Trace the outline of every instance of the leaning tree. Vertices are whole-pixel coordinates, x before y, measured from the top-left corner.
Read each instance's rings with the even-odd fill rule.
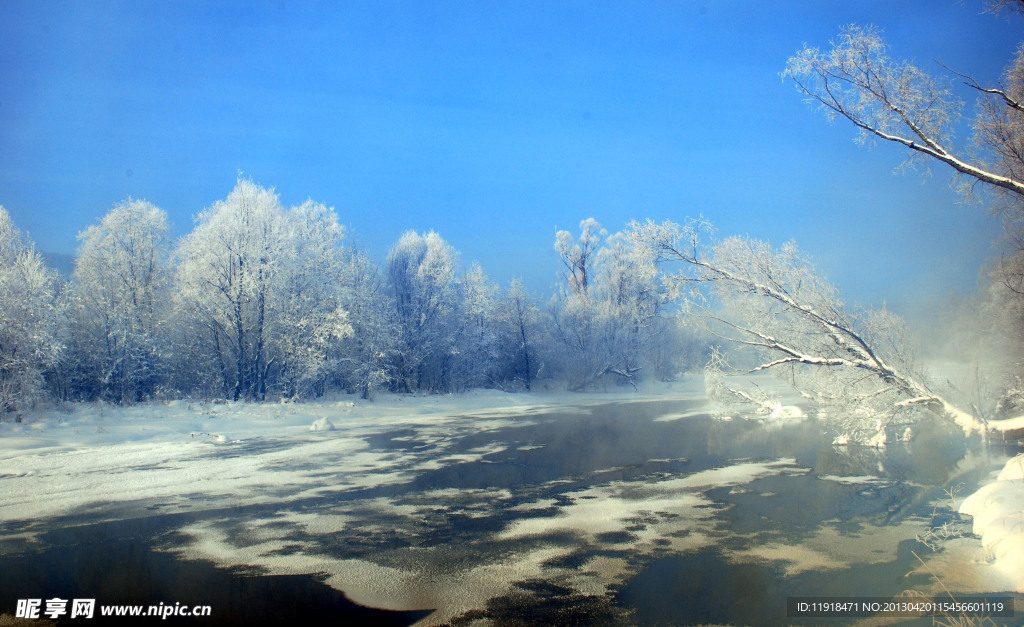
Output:
[[[983,191],[992,201],[992,209],[1002,220],[1009,251],[988,270],[989,279],[1000,291],[991,293],[986,306],[1002,311],[998,318],[983,321],[985,326],[1002,325],[996,333],[1003,344],[1016,343],[1015,352],[1020,353],[1024,316],[1006,316],[1005,310],[1019,311],[1024,300],[1024,44],[1003,69],[999,83],[991,84],[944,66],[936,73],[930,73],[909,62],[893,58],[877,27],[852,25],[844,28],[826,49],[806,46],[788,60],[783,76],[790,78],[809,103],[824,112],[829,119],[845,119],[856,127],[860,142],[879,141],[903,146],[907,150],[904,166],[941,162],[954,169],[959,191],[968,199]],[[998,406],[1002,415],[1011,416],[1024,410],[1024,361],[1011,358],[1012,365]],[[965,103],[953,90],[958,80],[977,96],[970,140],[957,142],[954,132],[961,122]],[[991,0],[987,3],[990,13],[1008,12],[1024,15],[1024,0]]]
[[[860,442],[883,443],[887,427],[913,421],[922,409],[951,420],[967,433],[986,430],[985,422],[936,393],[914,368],[913,355],[901,318],[887,311],[850,312],[835,288],[820,276],[792,242],[777,250],[760,241],[736,236],[708,244],[711,228],[704,219],[681,224],[632,223],[629,236],[648,247],[661,263],[674,262],[682,265],[666,277],[673,295],[703,322],[708,332],[735,347],[748,349],[744,365],[717,352],[708,369],[709,390],[714,396],[736,398],[755,403],[769,400],[739,386],[743,379],[728,379],[727,374],[783,373],[795,387],[821,405],[838,432]]]

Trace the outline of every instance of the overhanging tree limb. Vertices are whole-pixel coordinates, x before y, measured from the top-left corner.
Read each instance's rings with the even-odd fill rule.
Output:
[[[722,314],[710,312],[702,301],[695,305],[705,318],[724,324],[749,339],[732,339],[737,343],[758,348],[768,356],[746,373],[768,371],[783,365],[803,366],[818,372],[835,372],[839,378],[831,392],[854,402],[877,398],[879,411],[890,414],[914,406],[922,406],[953,421],[966,432],[985,431],[985,423],[933,392],[918,376],[898,364],[906,362],[906,351],[890,334],[896,318],[887,313],[882,319],[883,330],[874,334],[889,341],[879,343],[844,314],[838,294],[811,269],[790,244],[777,252],[760,242],[742,238],[729,238],[713,246],[700,247],[693,225],[632,223],[632,237],[651,246],[660,262],[682,262],[684,270],[670,277],[678,285],[697,283],[711,285],[724,306]],[[851,374],[858,371],[870,374],[874,383]],[[693,302],[694,295],[683,297]]]
[[[849,26],[843,30],[839,38],[828,51],[807,47],[789,59],[783,75],[794,81],[798,90],[833,116],[840,116],[850,121],[864,134],[904,146],[916,155],[945,163],[959,173],[1019,196],[1024,196],[1024,181],[961,158],[947,147],[952,125],[958,118],[962,103],[954,98],[939,82],[909,63],[895,63],[889,58],[879,31],[872,27]],[[972,87],[982,92],[1002,98],[1008,107],[1022,112],[1021,102],[1003,89],[985,88],[967,76]]]

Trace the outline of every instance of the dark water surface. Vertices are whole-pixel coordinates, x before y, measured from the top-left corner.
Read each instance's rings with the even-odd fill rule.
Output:
[[[195,624],[286,624],[299,621],[333,624],[411,624],[429,615],[434,606],[399,612],[360,607],[315,575],[271,575],[217,567],[208,561],[183,559],[167,551],[190,541],[179,530],[191,524],[213,521],[241,550],[256,541],[246,538],[245,520],[274,519],[283,512],[348,514],[361,522],[329,535],[288,528],[282,537],[295,542],[294,551],[311,551],[336,559],[404,563],[407,568],[470,569],[474,562],[500,563],[504,556],[547,544],[564,548],[560,558],[544,565],[555,574],[509,581],[508,591],[450,619],[454,625],[484,620],[508,624],[820,624],[784,616],[787,596],[891,596],[929,581],[907,575],[918,566],[915,555],[930,551],[915,539],[902,539],[891,557],[867,555],[840,568],[826,567],[786,572],[786,561],[735,558],[769,544],[796,545],[825,527],[851,537],[914,523],[923,535],[931,525],[957,521],[952,510],[938,505],[956,485],[966,495],[1016,450],[994,448],[973,450],[941,424],[921,424],[912,443],[895,443],[886,450],[834,448],[816,420],[771,424],[739,420],[723,421],[704,415],[657,421],[699,407],[696,403],[649,401],[600,405],[514,418],[500,429],[473,430],[473,419],[447,433],[443,450],[435,452],[436,440],[419,428],[387,430],[365,436],[371,450],[391,452],[407,475],[400,481],[268,505],[166,513],[101,523],[92,512],[32,523],[39,530],[38,543],[7,543],[0,558],[0,613],[13,613],[18,598],[96,598],[98,603],[211,605],[213,616]],[[590,537],[557,530],[550,537],[508,538],[501,534],[517,521],[556,517],[590,487],[617,486],[630,490],[744,462],[779,462],[789,469],[743,483],[697,489],[709,501],[703,512],[714,519],[713,540],[682,553],[669,546],[684,533],[651,541],[643,551],[633,551],[630,544],[671,516],[653,511],[618,530]],[[604,555],[629,562],[629,575],[602,595],[578,593],[563,577]],[[232,457],[287,450],[288,440],[260,440],[230,449]],[[419,506],[416,515],[405,519],[370,506],[382,500],[396,506]],[[423,460],[480,450],[490,451],[464,462],[423,465]],[[98,619],[66,619],[63,624],[98,623]],[[132,619],[112,618],[109,623],[128,624]],[[8,522],[4,536],[18,531]],[[313,462],[294,459],[292,467]]]

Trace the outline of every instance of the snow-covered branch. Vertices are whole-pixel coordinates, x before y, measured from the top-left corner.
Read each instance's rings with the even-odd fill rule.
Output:
[[[691,304],[690,308],[710,324],[730,328],[733,344],[754,349],[760,357],[758,365],[740,370],[747,373],[779,370],[783,366],[795,383],[800,368],[800,386],[816,398],[869,404],[871,408],[862,417],[883,415],[891,417],[918,404],[950,419],[968,432],[984,429],[983,423],[931,391],[913,370],[901,320],[887,311],[855,316],[846,312],[837,291],[817,274],[792,243],[776,251],[765,243],[747,238],[729,238],[711,245],[701,245],[692,228],[667,222],[659,225],[651,222],[631,224],[631,237],[650,246],[662,262],[679,262],[684,268],[668,277],[677,288],[674,294]],[[707,284],[711,293],[681,290],[682,285]],[[706,304],[711,297],[722,306],[712,311]]]
[[[878,28],[854,26],[846,27],[828,51],[808,46],[789,59],[782,76],[790,78],[803,95],[826,111],[830,118],[843,117],[860,129],[862,139],[871,136],[903,146],[919,157],[933,159],[946,164],[959,173],[1016,195],[1024,195],[1024,180],[1003,166],[995,169],[959,157],[948,146],[963,104],[953,96],[948,87],[910,63],[899,63],[890,59]],[[969,85],[984,93],[999,96],[1009,108],[1020,112],[1021,98],[1005,89],[984,88],[971,78]]]

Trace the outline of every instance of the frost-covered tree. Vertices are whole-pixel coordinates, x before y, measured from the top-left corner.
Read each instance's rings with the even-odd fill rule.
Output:
[[[48,269],[30,241],[14,226],[6,210],[0,206],[0,420],[5,414],[29,408],[43,396],[46,372],[57,364],[64,348],[61,332],[65,306],[59,296],[56,273]]]
[[[392,320],[397,331],[398,344],[391,347],[390,388],[395,391],[451,392],[477,387],[502,386],[497,323],[498,287],[489,280],[481,267],[475,263],[462,274],[458,268],[456,251],[435,232],[423,234],[408,230],[391,250],[386,261],[388,300],[393,308]]]
[[[948,70],[945,78],[935,76],[908,62],[893,59],[878,27],[852,25],[844,28],[828,49],[807,46],[789,59],[783,74],[793,80],[799,91],[831,119],[844,118],[857,127],[859,141],[880,140],[902,146],[909,151],[904,166],[940,162],[950,166],[961,178],[960,190],[970,197],[979,184],[994,193],[995,209],[1002,216],[1009,240],[1024,251],[1024,44],[1005,68],[999,85],[986,85],[972,77]],[[953,75],[978,94],[972,140],[965,145],[955,146],[954,131],[965,105],[953,90]],[[1014,2],[992,2],[992,10],[1018,9],[1020,5]]]
[[[185,311],[201,331],[201,336],[217,365],[217,374],[225,394],[232,399],[263,399],[266,393],[266,380],[272,361],[267,352],[268,315],[282,277],[281,266],[286,260],[284,212],[274,192],[258,186],[250,180],[240,179],[228,197],[199,214],[195,229],[181,241],[178,251],[176,291]]]
[[[317,394],[336,365],[332,345],[352,333],[341,301],[339,282],[342,230],[333,211],[313,202],[285,212],[274,192],[241,178],[229,196],[198,215],[196,228],[179,243],[176,289],[180,309],[194,341],[182,354],[200,356],[201,370],[212,366],[215,382],[208,381],[205,387],[218,387],[228,398],[263,400],[272,386],[280,396]]]
[[[340,385],[352,393],[358,393],[363,399],[369,399],[375,389],[394,380],[395,376],[394,367],[400,360],[399,328],[396,319],[397,313],[392,294],[378,267],[367,256],[356,250],[350,249],[345,251],[341,274],[342,301],[348,314],[353,331],[351,338],[339,346],[339,367],[335,375]]]
[[[902,320],[885,310],[854,315],[845,307],[836,289],[825,281],[792,243],[775,250],[762,241],[733,237],[709,245],[703,239],[710,230],[706,222],[656,224],[650,221],[631,225],[631,238],[651,248],[661,262],[682,263],[682,269],[668,276],[673,293],[706,322],[709,332],[732,346],[747,349],[753,362],[734,367],[722,354],[716,355],[709,372],[709,389],[715,396],[740,398],[752,402],[763,401],[750,392],[735,388],[722,375],[734,372],[749,374],[766,371],[780,373],[818,402],[832,409],[828,415],[838,429],[859,440],[880,439],[885,427],[898,420],[911,420],[910,413],[922,407],[951,420],[968,432],[985,429],[982,421],[935,393],[915,369]]]
[[[1024,304],[1020,291],[1019,277],[1024,276],[1024,255],[1018,254],[994,261],[983,275],[983,282],[978,295],[965,302],[952,304],[940,329],[941,336],[947,338],[947,349],[958,362],[971,364],[971,370],[956,383],[980,412],[998,419],[1024,415]]]
[[[544,338],[543,333],[544,317],[534,298],[530,296],[519,279],[514,279],[498,301],[495,315],[496,321],[496,343],[499,357],[496,362],[499,369],[497,376],[502,385],[514,389],[521,387],[528,391],[532,389],[534,382],[542,370],[541,345]]]
[[[494,387],[499,385],[500,371],[497,330],[498,286],[490,282],[479,263],[474,262],[463,276],[460,285],[460,294],[457,313],[457,326],[454,342],[454,356],[452,384],[455,389],[467,389],[479,387]]]
[[[559,230],[556,234],[555,249],[565,270],[564,276],[569,292],[573,294],[584,294],[588,292],[589,286],[589,278],[593,273],[594,258],[602,237],[607,236],[607,230],[602,228],[594,218],[588,218],[580,222],[580,235],[578,239],[574,238],[570,232],[565,230]]]
[[[451,391],[454,383],[452,378],[455,355],[455,342],[458,320],[459,293],[456,274],[457,255],[452,247],[434,231],[424,234],[407,231],[387,256],[387,278],[395,310],[400,344],[393,370],[392,388],[396,391],[410,392],[415,390],[438,391]]]
[[[601,240],[607,233],[596,220],[590,218],[580,222],[580,234],[578,240],[567,230],[559,230],[556,234],[555,249],[564,268],[564,283],[551,301],[550,308],[555,335],[563,351],[559,366],[570,390],[582,390],[593,385],[604,377],[612,366],[608,361],[600,332],[599,305],[591,296],[590,278],[595,272],[595,259]]]
[[[565,284],[552,301],[551,309],[555,332],[563,350],[562,369],[571,390],[586,389],[609,376],[633,383],[642,369],[645,350],[652,327],[651,322],[657,314],[661,302],[654,259],[645,247],[638,246],[620,234],[609,236],[593,218],[581,221],[579,239],[564,230],[556,234],[555,248],[565,269]]]
[[[655,332],[654,320],[658,317],[663,301],[655,259],[647,247],[637,245],[623,233],[616,233],[608,238],[598,254],[599,268],[598,283],[605,342],[609,345],[613,360],[617,362],[615,373],[630,379],[645,367],[648,353],[654,348],[653,344],[666,339]]]
[[[79,234],[81,245],[72,279],[72,302],[69,356],[77,373],[74,384],[77,393],[88,398],[100,397],[119,403],[131,402],[152,396],[161,384],[163,375],[160,353],[166,343],[163,334],[163,307],[169,296],[169,229],[164,211],[145,201],[129,199],[114,207],[100,222]]]
[[[985,183],[991,183],[996,193],[996,206],[1018,250],[1024,250],[1024,188],[1019,182],[1024,182],[1024,45],[1022,45],[1011,62],[1004,70],[1000,87],[985,87],[973,79],[968,78],[968,83],[983,95],[978,99],[977,112],[973,127],[976,156],[982,168],[1008,180],[1003,184],[997,184],[976,176]]]
[[[1020,47],[1003,71],[998,84],[989,84],[947,68],[937,77],[910,63],[892,58],[878,28],[853,25],[845,28],[827,49],[807,46],[789,59],[783,75],[793,80],[799,91],[831,119],[846,119],[857,128],[859,141],[878,140],[902,146],[908,151],[905,165],[944,163],[953,169],[960,182],[959,189],[968,199],[983,190],[994,200],[993,208],[1003,220],[1006,238],[1013,250],[995,266],[990,286],[1005,291],[1003,301],[1020,299],[1024,294],[1024,192],[1024,44]],[[956,79],[977,96],[972,139],[957,146],[955,132],[965,105],[954,89]],[[990,12],[1022,13],[1019,0],[994,0],[988,3]],[[1003,328],[1009,341],[1020,335],[1020,329]],[[1014,378],[1019,381],[1024,373],[1019,367]],[[1020,387],[1011,381],[1009,395]]]
[[[1024,15],[1024,1],[1020,0],[989,0],[988,5],[987,12],[997,14],[1004,11]]]
[[[999,160],[989,163],[971,159],[964,150],[958,151],[952,146],[953,130],[964,104],[952,93],[949,80],[938,79],[908,62],[893,60],[878,28],[853,25],[845,28],[827,51],[808,46],[789,59],[784,73],[811,102],[817,104],[832,119],[839,117],[847,119],[858,129],[861,141],[875,138],[901,145],[909,150],[908,163],[913,164],[930,159],[947,164],[959,173],[1017,196],[1024,194],[1024,182],[1015,177],[1015,168]],[[1020,54],[1004,76],[1011,82],[1004,88],[984,88],[971,78],[969,83],[983,94],[983,105],[998,104],[996,111],[984,105],[980,117],[986,127],[1005,115],[1018,116],[1022,112],[1018,99],[1021,79],[1014,70],[1020,61]],[[995,133],[979,135],[978,140],[989,148],[1010,147],[1020,138]]]
[[[344,262],[341,247],[344,231],[334,211],[319,203],[308,201],[286,213],[282,254],[286,262],[280,268],[280,279],[274,287],[281,292],[272,300],[277,306],[271,329],[271,351],[278,360],[276,371],[277,385],[283,395],[293,398],[323,395],[328,380],[339,368],[341,359],[338,345],[354,333],[343,300],[342,280]]]

